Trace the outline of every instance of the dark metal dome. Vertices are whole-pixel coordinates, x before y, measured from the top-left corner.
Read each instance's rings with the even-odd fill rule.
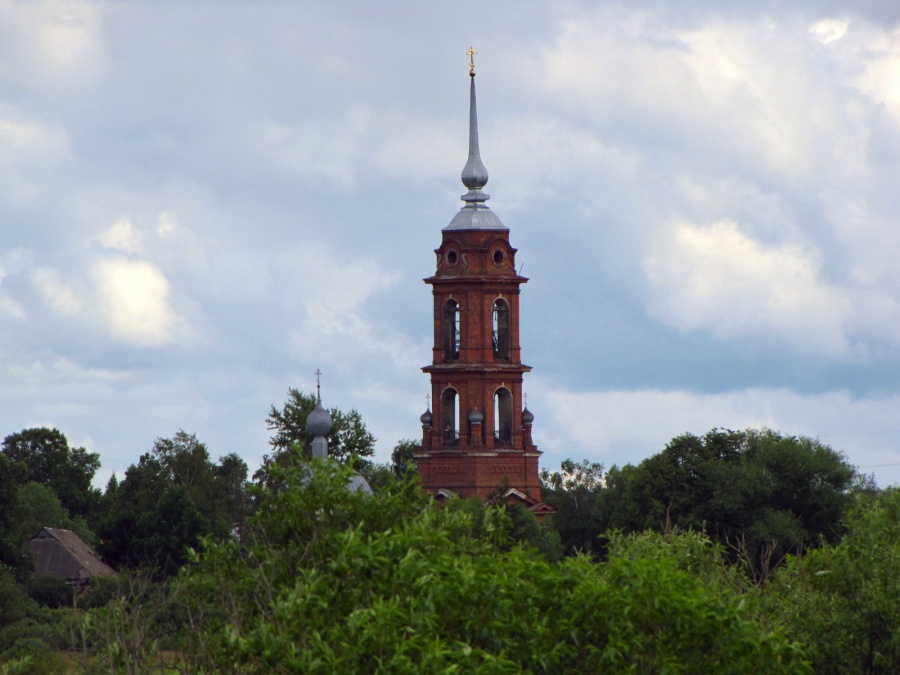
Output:
[[[306,425],[308,430],[314,437],[327,436],[331,430],[333,425],[333,421],[329,412],[323,408],[320,401],[317,401],[316,407],[308,416]]]
[[[522,420],[523,424],[529,426],[533,424],[534,419],[534,415],[526,407],[523,411],[522,416]]]

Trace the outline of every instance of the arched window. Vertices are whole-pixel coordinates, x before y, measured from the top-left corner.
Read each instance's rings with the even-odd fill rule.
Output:
[[[457,391],[450,386],[441,393],[440,420],[442,439],[442,445],[454,445],[458,443],[457,408]]]
[[[442,311],[442,342],[443,358],[445,362],[459,359],[460,343],[460,311],[458,303],[455,300],[451,299],[445,302]]]
[[[492,324],[493,350],[495,358],[504,359],[510,359],[510,316],[509,307],[506,301],[502,299],[498,299],[493,303],[492,312]]]
[[[512,441],[513,415],[513,398],[511,392],[503,386],[496,390],[494,398],[494,410],[495,440],[498,445],[503,446],[511,445]]]

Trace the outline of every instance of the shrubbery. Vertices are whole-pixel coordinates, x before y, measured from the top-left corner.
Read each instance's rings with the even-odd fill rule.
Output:
[[[604,477],[601,465],[569,462],[545,479],[547,492],[561,509],[556,522],[539,524],[527,509],[458,498],[439,504],[424,495],[411,472],[382,470],[373,497],[345,490],[351,470],[286,454],[267,467],[266,480],[245,490],[243,464],[226,457],[218,468],[189,436],[179,437],[190,453],[171,443],[158,453],[166,462],[145,460],[121,485],[112,480],[106,495],[121,505],[139,482],[155,513],[165,507],[186,530],[165,541],[169,567],[153,566],[95,580],[86,593],[75,594],[62,582],[32,577],[23,566],[0,567],[0,674],[60,672],[550,672],[750,672],[883,673],[900,671],[900,490],[879,491],[852,474],[838,454],[805,439],[785,438],[773,433],[711,432],[704,437],[679,437],[661,454],[636,467],[614,468]],[[183,517],[204,493],[198,475],[220,485],[221,526],[205,537]],[[768,484],[760,476],[776,469],[782,478]],[[155,533],[164,538],[173,530],[160,526]],[[790,480],[806,487],[794,494]],[[609,528],[619,521],[624,533]]]
[[[255,522],[256,541],[245,551],[233,543],[211,544],[181,581],[191,611],[184,654],[192,670],[258,672],[430,672],[454,668],[461,672],[600,672],[625,670],[707,672],[805,672],[802,649],[778,632],[761,629],[733,583],[717,549],[699,535],[646,536],[615,539],[609,561],[601,566],[582,556],[550,564],[536,550],[509,545],[512,522],[503,508],[486,510],[476,537],[474,520],[464,500],[440,506],[423,500],[412,483],[374,497],[345,493],[346,472],[317,464],[312,477],[288,468],[280,477],[281,490],[264,495]]]

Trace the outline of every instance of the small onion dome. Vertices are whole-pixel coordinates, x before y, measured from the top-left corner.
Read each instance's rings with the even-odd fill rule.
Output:
[[[522,420],[523,424],[528,426],[532,425],[534,419],[534,415],[526,407],[523,411],[522,416]]]
[[[484,414],[478,410],[477,406],[469,413],[468,417],[468,421],[472,424],[479,424],[483,423],[484,419]]]
[[[420,420],[422,424],[427,426],[431,426],[433,419],[432,413],[429,407],[420,417]]]
[[[323,408],[320,401],[318,401],[313,411],[309,414],[306,425],[308,430],[314,437],[327,436],[332,429],[333,421],[329,412]]]

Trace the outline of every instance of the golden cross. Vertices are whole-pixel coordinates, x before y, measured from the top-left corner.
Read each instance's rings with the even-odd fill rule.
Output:
[[[470,58],[469,67],[470,65],[470,75],[475,75],[474,55],[477,53],[471,45],[469,49],[466,53]]]

